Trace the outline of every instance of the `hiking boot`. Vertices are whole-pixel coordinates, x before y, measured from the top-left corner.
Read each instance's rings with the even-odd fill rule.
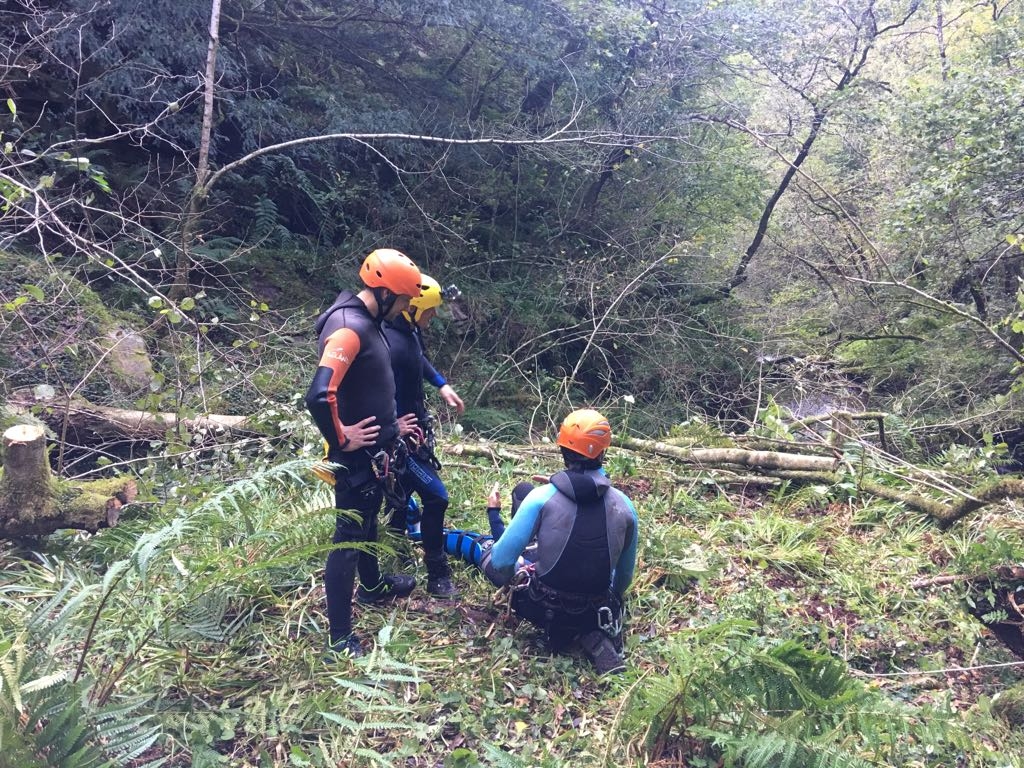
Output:
[[[430,595],[443,599],[457,599],[460,595],[458,590],[454,585],[449,575],[444,575],[433,578],[428,578],[427,586],[427,590]]]
[[[415,577],[396,574],[383,575],[380,583],[372,589],[368,589],[361,585],[357,590],[356,596],[358,601],[365,604],[374,604],[386,602],[401,597],[405,597],[413,591],[416,585]]]
[[[592,663],[599,675],[616,674],[623,672],[626,668],[623,653],[616,647],[616,643],[601,630],[594,630],[580,637],[580,643],[585,653]]]
[[[340,657],[346,656],[350,658],[358,658],[364,655],[364,651],[361,640],[355,633],[351,633],[343,638],[333,642],[329,642],[327,650],[325,654],[325,662],[330,663],[339,660]]]
[[[442,553],[432,553],[424,557],[428,575],[427,589],[428,593],[435,597],[443,599],[454,599],[459,596],[459,592],[452,582],[450,569],[446,555]]]

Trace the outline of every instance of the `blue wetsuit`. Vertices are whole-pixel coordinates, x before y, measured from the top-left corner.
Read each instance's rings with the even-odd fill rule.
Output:
[[[401,316],[385,324],[384,329],[391,351],[391,364],[394,376],[397,411],[399,416],[414,412],[421,427],[428,425],[423,382],[427,381],[438,387],[444,386],[446,379],[426,360],[419,328]],[[406,468],[400,480],[406,493],[417,493],[422,502],[421,539],[429,572],[432,562],[445,558],[442,539],[445,513],[449,503],[449,495],[428,453],[422,449],[418,451],[414,447],[409,453]],[[400,509],[399,515],[404,517],[405,511]]]

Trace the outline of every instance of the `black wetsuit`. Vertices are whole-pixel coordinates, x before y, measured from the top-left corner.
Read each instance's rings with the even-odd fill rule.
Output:
[[[307,407],[328,445],[328,459],[344,467],[336,473],[335,504],[337,509],[354,511],[358,516],[337,515],[333,542],[372,542],[377,540],[377,519],[384,494],[372,470],[371,457],[378,450],[387,448],[397,439],[395,388],[388,346],[381,327],[358,297],[345,290],[315,324],[319,339],[319,364],[306,396]],[[331,641],[351,633],[351,603],[356,570],[363,586],[372,590],[382,581],[376,554],[356,549],[334,549],[328,555],[325,576],[325,586]],[[343,425],[353,425],[372,415],[381,429],[373,447],[348,451],[342,450],[347,442]]]

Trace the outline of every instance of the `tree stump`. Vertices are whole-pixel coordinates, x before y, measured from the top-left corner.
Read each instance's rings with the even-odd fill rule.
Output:
[[[53,476],[47,460],[45,430],[38,425],[16,425],[4,431],[2,440],[4,464],[0,479],[0,538],[43,535],[65,528],[79,529],[91,532],[116,525],[122,507],[137,497],[137,486],[132,478],[114,478],[84,482],[63,481]]]

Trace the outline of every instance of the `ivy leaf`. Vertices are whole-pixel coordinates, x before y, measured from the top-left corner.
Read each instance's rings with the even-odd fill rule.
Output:
[[[37,286],[29,284],[27,284],[22,286],[22,291],[28,294],[37,301],[43,302],[45,298],[45,292]]]

